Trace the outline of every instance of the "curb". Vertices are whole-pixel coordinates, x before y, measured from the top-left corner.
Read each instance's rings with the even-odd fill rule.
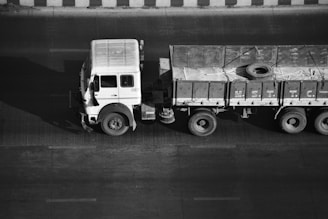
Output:
[[[0,4],[12,4],[24,6],[41,7],[107,7],[111,8],[122,7],[140,8],[149,7],[157,7],[161,8],[172,7],[236,7],[264,6],[291,6],[314,5],[328,5],[328,0],[0,0]]]

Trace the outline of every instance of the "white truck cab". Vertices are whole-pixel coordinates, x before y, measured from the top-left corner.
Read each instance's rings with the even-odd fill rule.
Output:
[[[95,124],[100,123],[103,130],[106,134],[113,135],[122,135],[132,126],[134,130],[136,126],[133,113],[133,107],[141,104],[141,62],[142,57],[143,42],[141,41],[140,46],[138,41],[134,39],[101,39],[101,40],[92,40],[90,53],[83,65],[80,74],[80,91],[82,98],[84,113],[84,119],[90,124]]]

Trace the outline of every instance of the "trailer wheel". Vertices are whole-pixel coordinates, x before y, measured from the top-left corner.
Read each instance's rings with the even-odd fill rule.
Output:
[[[299,133],[304,130],[307,124],[307,120],[304,109],[298,108],[290,108],[281,112],[280,118],[279,120],[281,129],[286,132],[291,134],[295,134]]]
[[[210,112],[204,111],[200,111],[198,112],[197,112],[191,116],[188,123],[188,127],[191,133],[197,136],[206,136],[210,135],[216,130],[217,124],[217,120],[214,114]]]
[[[314,128],[315,126],[316,131],[323,135],[328,135],[328,112],[327,110],[325,111],[321,111],[323,112],[319,113],[315,119],[314,124]]]
[[[101,122],[101,127],[104,132],[109,135],[114,136],[118,136],[122,135],[128,131],[129,127],[127,124],[126,120],[121,114],[117,113],[111,113],[107,115],[106,115]]]

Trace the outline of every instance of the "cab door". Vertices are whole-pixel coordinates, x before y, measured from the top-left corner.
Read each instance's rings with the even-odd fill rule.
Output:
[[[97,101],[102,102],[113,103],[117,103],[119,98],[118,80],[117,75],[104,75],[100,76],[96,75],[94,78],[94,82],[95,86],[94,91],[94,95],[97,100]]]

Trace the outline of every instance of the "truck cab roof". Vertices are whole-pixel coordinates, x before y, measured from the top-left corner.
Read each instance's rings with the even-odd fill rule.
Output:
[[[91,55],[92,65],[93,71],[99,74],[122,73],[135,73],[140,71],[139,51],[138,41],[134,39],[101,39],[99,40],[93,40],[91,43]]]

